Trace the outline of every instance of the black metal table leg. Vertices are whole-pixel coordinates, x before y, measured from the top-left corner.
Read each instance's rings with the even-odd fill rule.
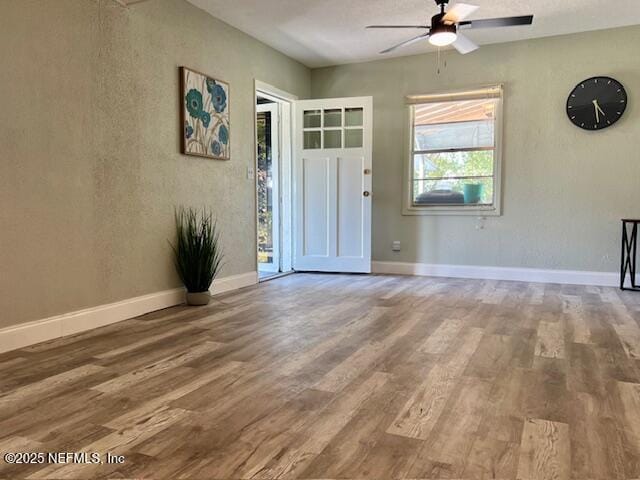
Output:
[[[634,221],[633,226],[631,244],[632,245],[630,274],[631,276],[631,284],[633,289],[636,289],[636,271],[637,249],[637,239],[638,223]]]
[[[621,254],[620,273],[620,289],[624,291],[624,286],[626,274],[626,254],[627,234],[626,223],[623,219],[622,226]]]
[[[640,291],[640,289],[636,284],[637,250],[637,242],[638,226],[640,220],[636,220],[622,219],[622,225],[623,229],[622,234],[621,270],[620,279],[620,290],[629,290]],[[630,280],[631,288],[625,287],[627,273],[631,276]],[[629,235],[628,223],[631,227],[631,234]]]

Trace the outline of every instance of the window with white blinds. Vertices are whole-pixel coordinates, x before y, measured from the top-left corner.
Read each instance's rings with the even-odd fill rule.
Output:
[[[502,88],[498,86],[447,94],[406,97],[410,107],[411,152],[409,169],[410,173],[409,185],[410,209],[419,210],[495,210],[499,199],[500,139]]]

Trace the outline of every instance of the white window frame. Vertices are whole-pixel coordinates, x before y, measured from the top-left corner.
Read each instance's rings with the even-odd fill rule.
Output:
[[[503,117],[504,89],[502,84],[474,87],[459,90],[418,95],[406,96],[407,114],[405,141],[405,159],[402,215],[456,215],[483,216],[500,216],[502,211],[502,165]],[[497,98],[495,125],[494,170],[494,196],[492,205],[413,205],[413,171],[414,121],[415,105],[456,100],[469,100],[483,98]]]

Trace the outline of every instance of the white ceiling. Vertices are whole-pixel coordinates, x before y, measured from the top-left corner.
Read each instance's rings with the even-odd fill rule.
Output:
[[[377,59],[382,57],[376,52],[420,33],[416,30],[399,31],[365,30],[365,26],[371,24],[422,24],[438,11],[434,0],[188,0],[192,3],[222,20],[310,67],[316,67]],[[466,31],[467,35],[480,45],[572,33],[630,25],[640,24],[640,0],[465,0],[480,7],[469,19],[535,14],[533,26]],[[387,56],[400,56],[428,52],[434,49],[426,42],[419,42]]]

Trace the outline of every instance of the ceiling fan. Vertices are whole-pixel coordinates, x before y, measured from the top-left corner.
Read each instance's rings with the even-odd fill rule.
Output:
[[[435,0],[441,11],[431,18],[431,25],[371,25],[365,28],[370,29],[423,29],[427,31],[415,37],[409,39],[380,52],[382,54],[388,53],[402,47],[427,39],[431,44],[439,47],[451,45],[463,55],[479,48],[473,41],[459,31],[465,29],[504,27],[512,26],[529,25],[533,23],[533,15],[529,15],[467,21],[463,20],[479,8],[478,6],[461,3],[457,3],[450,8],[448,12],[445,12],[445,7],[450,0]]]

